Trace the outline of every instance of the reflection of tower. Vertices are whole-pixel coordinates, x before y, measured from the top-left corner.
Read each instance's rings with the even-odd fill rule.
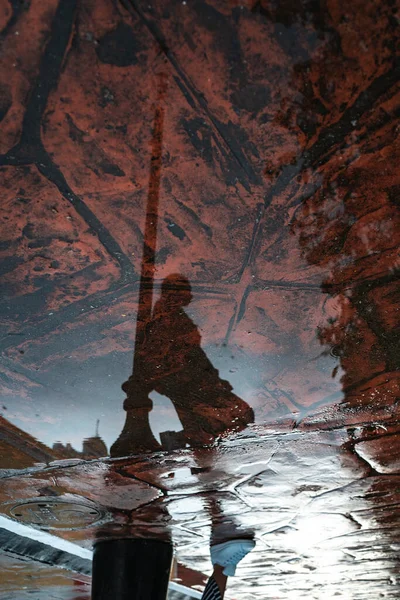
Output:
[[[108,455],[107,447],[101,437],[100,437],[98,432],[99,428],[99,418],[96,423],[96,427],[95,436],[88,438],[83,441],[83,448],[82,453],[83,457],[87,459],[94,458],[98,458],[103,457]]]
[[[160,449],[159,445],[152,433],[149,422],[149,414],[153,406],[148,394],[141,381],[142,366],[146,358],[143,354],[146,324],[150,321],[152,312],[153,284],[155,268],[155,259],[157,236],[158,212],[162,157],[162,149],[164,118],[164,109],[163,102],[166,91],[165,74],[160,75],[153,131],[151,160],[143,246],[143,251],[139,292],[133,364],[133,371],[129,381],[123,385],[123,390],[127,392],[127,398],[124,403],[124,408],[127,412],[126,422],[120,436],[110,449],[111,456],[118,456],[143,451]]]

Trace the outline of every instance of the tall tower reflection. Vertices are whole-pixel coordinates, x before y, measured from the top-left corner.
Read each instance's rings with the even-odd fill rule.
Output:
[[[148,416],[154,405],[148,395],[155,390],[171,399],[185,430],[172,437],[168,431],[161,437],[167,449],[188,445],[202,445],[211,443],[217,436],[226,431],[242,429],[254,420],[253,410],[233,393],[229,382],[220,379],[219,375],[200,346],[201,337],[197,327],[185,312],[184,308],[192,299],[190,282],[181,274],[172,274],[165,278],[161,287],[161,297],[152,310],[154,279],[156,264],[157,231],[162,160],[163,131],[165,114],[164,99],[167,88],[165,74],[160,74],[159,79],[158,93],[156,102],[149,183],[145,223],[132,374],[122,387],[127,396],[123,406],[127,413],[124,428],[109,452],[114,457],[161,449],[151,430]]]

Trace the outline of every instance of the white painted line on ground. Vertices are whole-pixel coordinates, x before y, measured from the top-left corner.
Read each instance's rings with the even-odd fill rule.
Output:
[[[8,518],[4,516],[0,515],[0,528],[4,529],[16,534],[44,544],[84,559],[92,560],[92,551],[81,547],[73,543],[44,531],[38,530]]]

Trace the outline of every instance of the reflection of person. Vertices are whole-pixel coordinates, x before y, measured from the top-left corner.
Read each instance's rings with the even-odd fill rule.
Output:
[[[143,428],[143,422],[136,421],[138,408],[150,410],[152,405],[148,397],[151,392],[155,391],[169,398],[173,403],[183,426],[182,445],[207,445],[223,432],[241,430],[254,420],[253,411],[244,401],[234,394],[228,381],[221,379],[218,372],[214,367],[201,347],[201,336],[197,327],[183,309],[192,301],[190,282],[178,273],[167,277],[162,284],[160,299],[155,304],[150,321],[143,326],[140,348],[136,352],[135,372],[122,387],[127,395],[124,406],[128,414],[124,430],[112,450],[112,455],[116,456],[135,451],[135,437],[142,435],[138,430]],[[153,443],[151,449],[155,449],[152,434],[147,436]]]

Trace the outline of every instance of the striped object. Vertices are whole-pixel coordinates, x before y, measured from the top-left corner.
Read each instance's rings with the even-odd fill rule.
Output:
[[[217,584],[213,577],[210,577],[204,590],[203,595],[201,600],[222,600],[222,597]]]

